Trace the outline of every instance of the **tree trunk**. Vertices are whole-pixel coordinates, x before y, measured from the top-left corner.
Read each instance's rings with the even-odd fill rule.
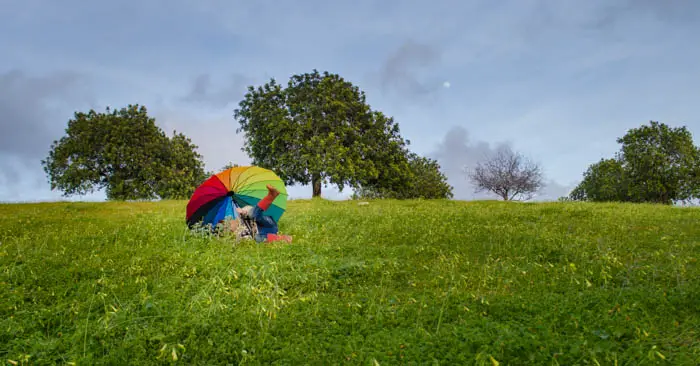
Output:
[[[320,197],[321,195],[321,180],[320,175],[314,175],[312,179],[313,190],[313,194],[312,196],[313,198]]]

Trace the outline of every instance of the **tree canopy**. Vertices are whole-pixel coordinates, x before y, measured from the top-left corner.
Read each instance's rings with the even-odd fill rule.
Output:
[[[356,190],[355,197],[368,199],[373,198],[418,199],[450,199],[454,196],[452,192],[453,187],[447,183],[447,177],[440,171],[440,166],[435,160],[420,156],[414,153],[408,153],[409,169],[408,173],[400,180],[393,181],[394,186],[386,185],[365,185]]]
[[[375,187],[395,186],[398,182],[405,181],[409,171],[406,147],[409,142],[400,137],[398,124],[379,111],[373,111],[367,103],[364,92],[338,75],[312,70],[314,72],[291,76],[285,89],[273,79],[258,88],[250,86],[234,115],[240,126],[237,132],[244,131],[245,143],[243,149],[252,159],[254,165],[274,170],[286,184],[312,184],[314,197],[320,196],[322,184],[335,184],[342,191],[345,186],[358,187],[369,184]]]
[[[204,177],[202,157],[195,151],[197,147],[184,135],[174,131],[172,138],[168,138],[149,115],[145,106],[129,105],[128,107],[99,113],[93,110],[86,113],[76,112],[69,122],[64,137],[52,143],[48,156],[42,163],[52,189],[62,190],[64,196],[89,193],[105,188],[108,199],[120,200],[161,198],[165,199],[188,198]]]
[[[627,188],[629,184],[627,175],[621,161],[617,159],[602,159],[597,163],[591,165],[584,174],[584,179],[570,194],[571,200],[582,200],[602,202],[605,201],[629,201]]]
[[[684,127],[673,128],[657,121],[650,121],[650,123],[630,130],[622,137],[617,139],[622,148],[614,159],[603,160],[593,165],[585,172],[583,181],[571,192],[570,197],[576,200],[599,201],[644,202],[668,204],[700,198],[700,149],[694,145],[691,133]]]

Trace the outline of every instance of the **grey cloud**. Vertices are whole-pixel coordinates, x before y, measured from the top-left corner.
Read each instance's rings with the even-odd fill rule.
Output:
[[[0,188],[0,200],[34,200],[42,198],[46,199],[58,196],[50,191],[40,161],[47,155],[52,141],[61,137],[74,106],[84,103],[88,105],[87,88],[87,76],[72,72],[59,72],[44,76],[30,76],[19,70],[13,70],[0,75]],[[36,197],[37,192],[44,192],[42,197]]]
[[[473,170],[479,162],[493,155],[501,148],[510,147],[511,143],[503,142],[493,145],[483,141],[470,141],[469,134],[465,128],[457,126],[450,129],[446,134],[443,140],[429,156],[437,160],[448,180],[449,184],[453,186],[454,199],[462,200],[497,199],[495,195],[485,192],[475,193],[475,187],[467,177],[467,172]],[[544,188],[532,199],[537,201],[554,200],[567,194],[570,188],[549,179]]]
[[[379,74],[382,87],[387,91],[395,91],[402,95],[415,96],[419,96],[428,94],[440,88],[442,80],[426,80],[425,74],[425,70],[438,64],[441,58],[439,50],[434,46],[413,41],[408,41],[403,44],[384,61]]]
[[[3,154],[0,154],[0,202],[31,202],[65,200],[72,201],[97,201],[104,200],[106,197],[103,191],[99,191],[81,196],[62,197],[61,191],[52,191],[38,159],[29,158],[12,154]]]
[[[483,199],[493,199],[496,197],[485,193],[475,193],[474,187],[467,177],[466,171],[474,169],[479,161],[495,153],[497,149],[508,144],[502,144],[492,147],[489,143],[481,141],[473,142],[469,141],[469,135],[467,130],[461,127],[453,127],[446,134],[443,140],[429,156],[430,157],[437,160],[441,167],[441,169],[448,179],[448,183],[453,186],[454,199],[464,200]]]
[[[504,26],[510,29],[505,33],[510,40],[521,46],[521,51],[526,52],[539,42],[546,44],[553,42],[583,42],[598,39],[606,44],[619,43],[624,40],[638,39],[642,42],[648,42],[648,36],[668,37],[666,25],[673,25],[677,30],[679,26],[696,24],[700,17],[700,2],[693,0],[618,0],[614,1],[604,0],[593,0],[584,2],[533,0],[529,2],[519,0],[512,5],[520,7],[519,16],[510,18]]]
[[[570,5],[562,2],[555,5],[549,2],[543,2],[548,6],[540,6],[543,16],[552,25],[562,26],[571,25],[575,27],[607,33],[611,31],[616,27],[623,24],[632,24],[642,22],[647,23],[651,20],[678,25],[680,23],[685,23],[697,21],[700,14],[700,3],[694,0],[623,0],[613,1],[601,0],[587,3],[579,9],[578,14],[571,14]]]
[[[71,109],[71,105],[88,99],[84,97],[86,77],[72,72],[62,72],[40,77],[27,76],[23,71],[15,70],[0,75],[0,153],[9,154],[15,154],[24,157],[35,158],[46,155],[52,140],[58,138],[61,133],[66,126],[67,119],[61,119],[61,113]]]
[[[599,8],[593,21],[589,26],[602,29],[608,29],[631,16],[647,15],[659,21],[671,23],[697,21],[700,14],[700,3],[694,0],[670,0],[666,1],[652,0],[625,0],[627,1],[608,2],[604,2]]]
[[[21,187],[17,184],[18,177],[20,177],[22,169],[18,169],[17,158],[6,156],[0,156],[0,197],[10,197],[17,196],[18,192]]]
[[[204,73],[197,76],[193,82],[191,90],[182,100],[189,102],[202,104],[216,108],[225,107],[232,103],[238,103],[242,96],[245,94],[247,86],[252,83],[252,79],[243,75],[235,74],[219,83],[213,82],[210,74]]]
[[[15,156],[2,155],[0,158],[0,202],[34,202],[63,200],[68,201],[104,201],[106,197],[103,191],[99,191],[81,196],[62,197],[61,191],[51,191],[50,186],[37,161]]]
[[[35,159],[29,159],[21,156],[2,154],[0,157],[0,202],[32,201],[58,198],[61,193],[51,192],[48,184],[39,166],[39,161]]]

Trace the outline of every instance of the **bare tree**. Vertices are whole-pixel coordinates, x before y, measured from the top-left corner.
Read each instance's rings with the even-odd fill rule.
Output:
[[[519,153],[513,152],[509,147],[499,149],[497,154],[483,162],[479,162],[474,170],[468,173],[470,179],[476,188],[475,192],[488,191],[493,192],[505,200],[528,200],[532,198],[534,193],[540,190],[543,186],[543,176],[540,167]]]

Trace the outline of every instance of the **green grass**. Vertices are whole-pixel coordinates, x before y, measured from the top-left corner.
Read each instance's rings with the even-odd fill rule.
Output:
[[[150,203],[68,203],[0,205],[0,361],[9,364],[169,364],[381,364],[444,364],[648,365],[655,364],[692,365],[700,363],[700,209],[614,204],[380,201],[359,207],[356,202],[292,201],[280,229],[294,236],[294,244],[234,244],[233,239],[200,237],[187,232],[184,222],[185,201]]]

